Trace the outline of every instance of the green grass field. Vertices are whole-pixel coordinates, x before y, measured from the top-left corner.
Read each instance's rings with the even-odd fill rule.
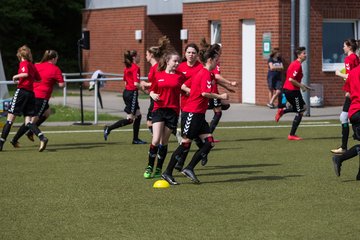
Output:
[[[340,142],[340,126],[313,126],[309,124],[302,124],[297,133],[306,140],[296,142],[286,141],[290,123],[283,122],[273,129],[274,123],[229,123],[216,130],[216,138],[221,140],[209,155],[209,164],[205,167],[199,165],[195,171],[202,183],[196,186],[176,171],[175,177],[181,185],[163,189],[152,188],[155,179],[145,180],[142,176],[147,163],[148,145],[131,145],[132,131],[113,131],[107,142],[103,141],[101,126],[42,127],[50,141],[47,150],[41,153],[37,152],[38,142],[33,143],[24,138],[20,140],[22,147],[14,150],[8,141],[0,155],[0,239],[175,239],[300,239],[358,239],[359,199],[359,182],[355,181],[359,163],[357,157],[344,163],[341,177],[336,177],[332,168],[330,149],[338,146]],[[166,165],[176,145],[175,138],[171,137]],[[150,134],[145,130],[139,134],[142,139],[150,141]],[[355,145],[355,141],[349,140],[349,146]],[[187,163],[193,155],[193,150],[189,155]]]

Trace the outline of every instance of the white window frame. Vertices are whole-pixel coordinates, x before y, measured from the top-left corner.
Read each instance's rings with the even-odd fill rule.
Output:
[[[211,44],[220,43],[221,43],[221,21],[217,20],[215,21],[211,21],[210,23],[211,39]]]
[[[354,39],[359,39],[360,37],[360,20],[348,19],[324,19],[323,22],[334,23],[354,23]],[[324,63],[323,60],[323,56],[322,58],[322,71],[325,72],[335,72],[338,68],[339,70],[343,68],[344,68],[344,63]],[[323,48],[322,50],[322,55],[323,53]]]

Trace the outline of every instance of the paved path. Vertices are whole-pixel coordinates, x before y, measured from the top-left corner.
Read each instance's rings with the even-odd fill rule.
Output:
[[[261,121],[274,121],[274,117],[276,113],[276,109],[270,109],[264,106],[257,106],[249,104],[244,104],[232,103],[230,109],[223,112],[221,121],[228,122],[234,122],[238,121],[242,122]],[[106,113],[118,116],[125,117],[126,113],[123,111],[124,105],[121,95],[119,93],[109,92],[102,92],[102,96],[104,109],[98,108],[100,113]],[[338,119],[341,111],[341,106],[334,107],[312,108],[310,110],[311,117],[304,117],[304,120],[321,120]],[[90,110],[94,110],[94,99],[93,92],[84,91],[83,102],[84,109]],[[80,96],[67,96],[67,106],[78,108],[80,108]],[[142,122],[146,121],[146,116],[149,100],[147,99],[139,99],[140,108],[143,115]],[[63,104],[63,97],[52,97],[49,104]],[[281,120],[282,121],[290,121],[294,118],[294,114],[285,114]],[[207,119],[211,120],[213,114],[212,111],[207,111]],[[93,122],[93,120],[86,119],[86,122],[90,121]],[[100,121],[99,124],[103,124]]]

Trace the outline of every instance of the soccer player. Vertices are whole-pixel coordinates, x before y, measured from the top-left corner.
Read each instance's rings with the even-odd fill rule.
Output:
[[[0,139],[0,151],[3,151],[3,146],[10,131],[13,123],[17,116],[24,115],[25,119],[25,124],[40,140],[40,144],[39,151],[42,152],[46,147],[48,140],[35,124],[31,123],[32,116],[34,116],[34,112],[35,100],[33,89],[33,82],[41,80],[40,76],[33,63],[32,62],[33,60],[31,51],[28,46],[24,45],[18,49],[17,54],[18,59],[20,62],[18,72],[19,73],[13,76],[13,81],[18,83],[17,88],[12,99],[8,112],[6,124],[3,127]]]
[[[208,107],[208,98],[228,99],[227,93],[219,94],[213,92],[214,75],[210,72],[216,67],[219,55],[214,46],[211,46],[209,49],[200,51],[199,57],[204,66],[192,79],[190,95],[186,105],[185,105],[181,116],[182,142],[174,152],[171,157],[171,159],[166,169],[162,174],[162,178],[172,185],[177,185],[178,183],[173,177],[172,173],[176,163],[183,153],[189,151],[193,139],[199,137],[204,143],[202,147],[194,154],[192,159],[188,166],[182,170],[183,174],[191,179],[195,184],[200,182],[197,178],[194,172],[194,169],[203,156],[208,154],[214,145],[213,137],[211,135],[209,126],[205,118],[205,114]]]
[[[306,109],[304,101],[301,94],[300,89],[303,91],[309,91],[310,87],[307,86],[301,82],[303,76],[301,64],[306,60],[306,51],[305,47],[298,47],[295,52],[297,59],[292,62],[288,68],[285,82],[283,88],[287,101],[291,104],[291,108],[279,108],[277,112],[275,117],[275,121],[278,122],[283,115],[290,112],[295,112],[296,114],[292,124],[292,127],[289,135],[288,136],[288,140],[303,140],[295,134],[298,127],[302,119],[303,113]]]
[[[181,111],[186,105],[186,103],[189,97],[190,90],[191,86],[191,78],[199,72],[203,67],[202,63],[198,59],[199,55],[199,47],[194,43],[188,43],[185,48],[184,61],[179,65],[178,70],[182,72],[186,76],[186,81],[183,86],[184,90],[181,91]],[[187,156],[188,151],[182,155],[182,158],[177,161],[175,168],[179,171],[181,171],[184,165],[184,162]],[[200,139],[194,139],[199,148],[201,148],[203,144]],[[176,135],[180,136],[178,141],[180,145],[182,141],[181,132]]]
[[[360,141],[360,83],[360,65],[349,72],[343,90],[350,94],[351,102],[348,112],[349,117],[351,122],[354,134],[354,139]],[[334,155],[332,159],[333,164],[336,176],[340,176],[341,172],[342,163],[347,160],[354,157],[359,155],[360,151],[360,144],[357,144],[344,152],[343,154],[339,155]],[[360,165],[356,178],[356,180],[360,180]]]
[[[153,177],[161,177],[162,167],[168,151],[168,141],[171,134],[177,127],[178,118],[180,110],[180,93],[182,84],[186,81],[185,76],[180,72],[176,70],[179,64],[180,58],[177,52],[172,51],[165,54],[160,60],[157,73],[151,87],[150,94],[151,97],[154,101],[154,106],[152,114],[153,135],[149,150],[149,156],[148,165],[145,171],[144,176],[145,179],[151,178],[154,167],[155,160],[157,155],[157,166]]]
[[[348,56],[344,59],[345,67],[345,74],[341,73],[338,69],[335,74],[340,77],[346,81],[348,75],[350,71],[358,65],[359,65],[359,58],[356,54],[356,51],[358,47],[356,40],[352,39],[348,39],[343,42],[343,47],[344,53]],[[342,130],[342,142],[340,147],[335,149],[332,149],[331,152],[335,154],[340,154],[344,153],[347,149],[347,146],[349,134],[349,125],[348,112],[350,105],[350,97],[348,93],[345,93],[345,100],[343,105],[343,109],[340,115],[340,119]]]
[[[223,104],[220,99],[210,99],[208,109],[213,109],[214,113],[214,115],[210,123],[210,130],[212,134],[215,130],[222,116],[222,110],[227,110],[230,106],[230,104]],[[226,79],[221,75],[220,68],[220,63],[218,62],[217,66],[212,71],[215,77],[214,88],[215,93],[219,94],[218,85],[222,86],[224,88],[230,92],[234,93],[235,91],[231,88],[229,87],[233,87],[237,86],[237,82],[235,81],[230,81]],[[221,55],[221,44],[216,44],[213,46],[217,47],[217,52],[218,50],[219,55]],[[207,163],[202,162],[203,166]],[[214,140],[215,142],[219,142],[219,140]],[[205,39],[202,40],[205,41]]]
[[[64,87],[64,81],[61,70],[56,66],[58,59],[58,53],[54,50],[46,50],[39,64],[34,64],[41,78],[41,82],[34,82],[35,106],[35,114],[31,120],[33,124],[40,126],[50,115],[50,109],[48,103],[52,93],[54,85],[56,84],[60,87]],[[19,144],[18,140],[26,133],[29,140],[34,141],[33,134],[32,130],[28,131],[28,128],[24,123],[19,129],[11,141],[11,143],[15,148],[19,148]]]
[[[138,90],[141,86],[140,85],[140,69],[138,65],[140,58],[136,50],[133,50],[124,52],[124,65],[125,63],[124,74],[125,88],[123,94],[123,99],[126,106],[124,110],[127,114],[126,119],[120,120],[109,126],[105,125],[103,134],[106,142],[108,136],[112,130],[121,127],[131,124],[133,124],[133,139],[132,144],[146,144],[146,142],[138,138],[141,119],[141,114],[138,101]]]
[[[151,67],[148,74],[148,82],[142,81],[141,83],[142,85],[142,89],[145,91],[150,88],[153,81],[154,81],[158,66],[158,62],[161,57],[164,53],[170,43],[169,39],[165,36],[164,36],[159,39],[158,46],[154,46],[150,47],[146,50],[146,58],[147,62],[151,64]],[[150,132],[152,133],[152,112],[154,104],[154,100],[150,97],[150,104],[148,109],[147,118],[147,125]]]

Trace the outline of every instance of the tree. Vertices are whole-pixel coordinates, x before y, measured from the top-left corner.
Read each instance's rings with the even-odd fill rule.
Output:
[[[40,61],[43,53],[46,49],[53,49],[58,51],[60,56],[58,64],[61,69],[65,72],[69,72],[78,71],[77,62],[77,41],[81,36],[81,11],[84,6],[84,0],[64,0],[60,1],[48,0],[0,0],[0,49],[3,57],[4,67],[7,80],[17,72],[18,62],[16,56],[16,52],[19,47],[25,44],[31,48],[35,62]]]

